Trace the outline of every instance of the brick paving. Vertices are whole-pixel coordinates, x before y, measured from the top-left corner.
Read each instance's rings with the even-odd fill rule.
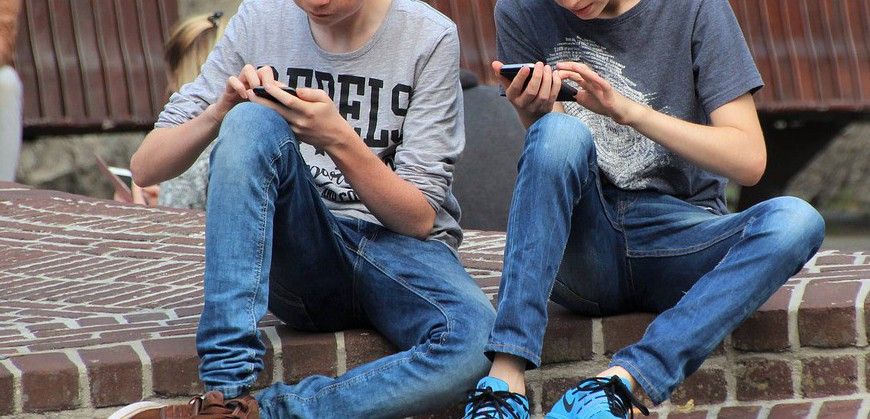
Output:
[[[146,398],[183,397],[200,391],[193,337],[202,303],[203,235],[204,214],[194,211],[143,208],[49,191],[34,190],[11,183],[0,184],[0,415],[50,411],[89,412]],[[870,412],[870,357],[867,353],[870,318],[870,252],[845,253],[824,249],[718,348],[713,357],[675,393],[672,401],[657,409],[657,417],[867,417]],[[605,366],[609,355],[641,336],[653,315],[633,314],[602,319],[583,318],[553,305],[545,343],[544,368],[529,374],[530,399],[539,415],[567,386]],[[358,330],[326,334],[307,334],[291,331],[270,315],[260,323],[268,348],[267,367],[258,385],[284,380],[291,383],[313,373],[335,375],[394,350],[373,331]],[[502,265],[503,233],[468,232],[460,254],[468,270],[492,299],[497,291]]]

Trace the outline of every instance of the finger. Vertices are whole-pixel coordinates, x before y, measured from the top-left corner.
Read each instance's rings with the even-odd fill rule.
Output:
[[[243,99],[249,99],[246,87],[242,81],[235,76],[231,76],[228,80],[228,84],[236,93],[238,95]]]
[[[552,90],[552,69],[547,65],[545,65],[542,70],[543,70],[541,81],[540,89],[537,97],[539,101],[545,101],[549,100],[550,94]]]
[[[260,87],[262,84],[258,75],[255,69],[252,65],[248,64],[243,67],[241,74],[242,80],[246,84],[248,88],[252,89],[256,87]]]
[[[512,81],[510,83],[506,89],[506,94],[508,98],[515,98],[519,97],[522,92],[525,85],[526,81],[529,77],[531,73],[531,69],[524,67],[519,70],[519,71]]]
[[[554,70],[552,74],[551,92],[550,93],[549,101],[554,102],[558,99],[558,96],[562,87],[561,75],[559,70]]]
[[[262,66],[256,71],[260,81],[262,85],[272,83],[276,81],[275,78],[273,68],[270,66]]]
[[[325,91],[319,89],[307,88],[297,88],[297,97],[302,100],[308,102],[328,102],[332,99],[327,95]]]
[[[541,87],[544,69],[544,64],[540,62],[535,64],[534,71],[532,74],[524,93],[527,97],[532,98],[536,97]]]
[[[269,93],[282,104],[286,107],[292,109],[298,107],[300,100],[296,97],[291,94],[284,91],[275,83],[271,83],[264,86],[267,92]]]
[[[512,81],[501,75],[501,70],[504,65],[501,61],[494,61],[491,63],[491,67],[497,79],[502,86],[507,92],[507,89],[510,85]]]

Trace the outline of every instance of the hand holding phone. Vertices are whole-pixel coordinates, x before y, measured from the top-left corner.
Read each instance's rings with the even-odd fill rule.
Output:
[[[530,69],[530,74],[523,86],[524,91],[531,79],[531,74],[534,70],[536,64],[530,63],[524,63],[522,64],[506,64],[501,67],[500,74],[509,80],[513,80],[522,68],[526,67]],[[559,101],[574,101],[578,91],[573,87],[567,84],[563,81],[562,85],[556,100]]]
[[[252,89],[256,96],[264,98],[273,102],[279,105],[284,106],[284,104],[277,99],[268,92],[265,87],[256,87]],[[291,95],[299,97],[298,96],[295,88],[287,87],[281,87],[281,90]]]

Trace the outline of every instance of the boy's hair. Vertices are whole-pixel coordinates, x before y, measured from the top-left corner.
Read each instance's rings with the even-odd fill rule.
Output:
[[[167,70],[168,82],[167,88],[170,93],[178,90],[181,86],[194,80],[200,74],[200,68],[217,42],[226,26],[227,19],[223,19],[223,12],[216,12],[208,16],[208,14],[191,17],[177,25],[173,31],[165,46],[165,60],[168,66]]]

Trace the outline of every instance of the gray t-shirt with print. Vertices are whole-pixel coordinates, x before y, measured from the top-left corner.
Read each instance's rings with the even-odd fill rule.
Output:
[[[156,127],[177,126],[197,116],[223,92],[228,77],[238,74],[244,65],[271,66],[278,70],[280,81],[294,87],[312,87],[324,90],[331,96],[341,116],[345,118],[374,153],[394,169],[395,173],[418,188],[436,212],[436,221],[430,238],[440,240],[455,248],[460,244],[462,236],[458,223],[460,213],[458,204],[451,191],[454,166],[464,147],[463,103],[459,78],[459,42],[455,24],[427,4],[414,0],[393,0],[386,19],[370,41],[354,52],[337,54],[322,50],[313,39],[307,16],[292,0],[245,0],[229,23],[224,35],[208,58],[199,77],[172,96],[159,118]],[[363,203],[329,156],[323,151],[303,143],[299,148],[325,204],[334,214],[379,223]]]
[[[575,61],[587,64],[626,97],[679,119],[707,125],[713,111],[744,94],[757,91],[763,84],[728,0],[642,0],[627,12],[615,18],[584,21],[552,0],[497,0],[496,13],[499,58],[506,63]],[[726,212],[724,190],[727,179],[695,166],[629,127],[617,124],[611,119],[594,113],[573,102],[565,102],[566,112],[583,120],[593,133],[598,157],[597,162],[605,180],[622,189],[658,191],[722,213]]]

